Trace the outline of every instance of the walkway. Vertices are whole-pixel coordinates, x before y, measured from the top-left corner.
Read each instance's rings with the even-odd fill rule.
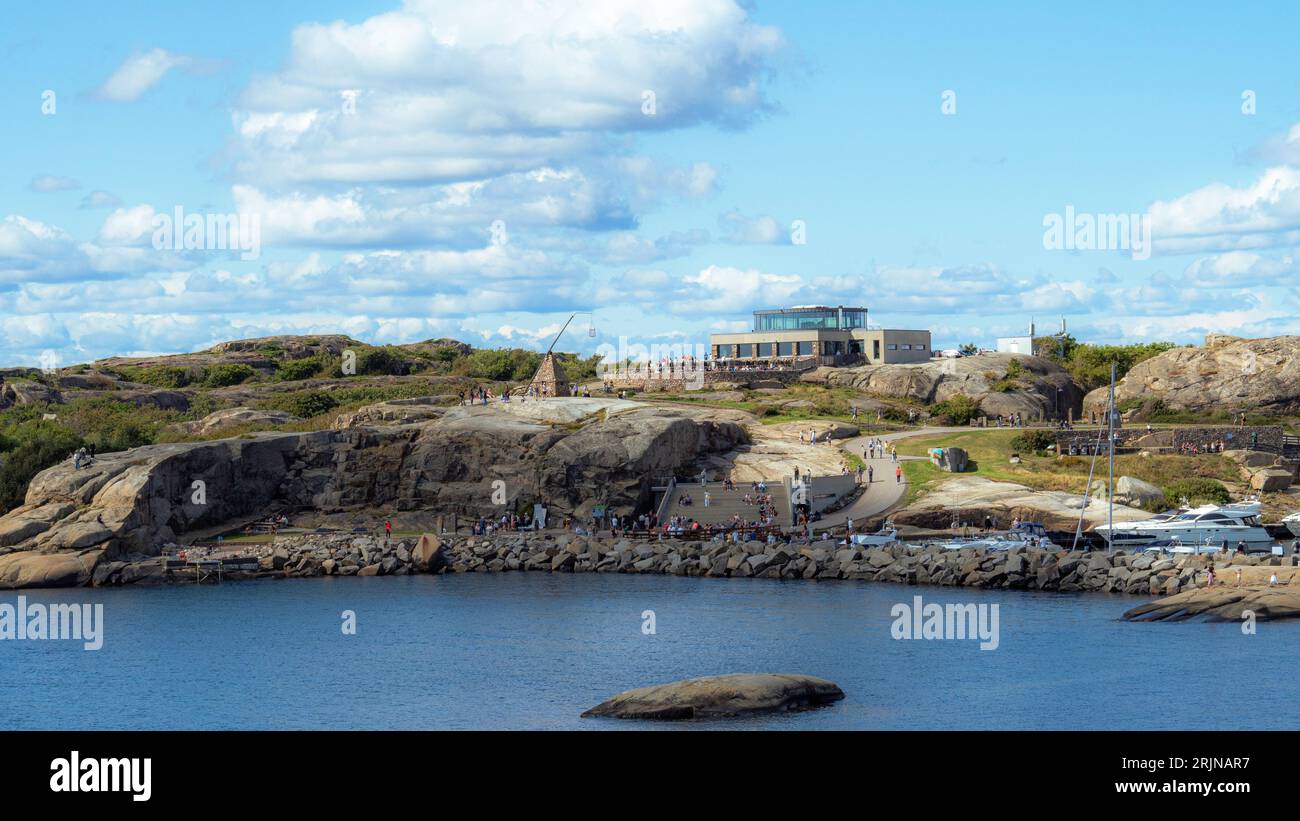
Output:
[[[852,518],[859,532],[866,521],[888,511],[901,503],[906,498],[907,486],[906,475],[900,483],[895,478],[895,464],[888,456],[869,459],[864,453],[869,441],[874,438],[889,442],[917,436],[948,433],[966,432],[973,429],[966,427],[929,427],[917,429],[863,436],[842,440],[839,444],[842,450],[855,456],[874,469],[874,481],[848,506],[829,514],[812,525],[814,532],[845,526],[846,518]],[[900,462],[922,460],[927,458],[899,455]]]

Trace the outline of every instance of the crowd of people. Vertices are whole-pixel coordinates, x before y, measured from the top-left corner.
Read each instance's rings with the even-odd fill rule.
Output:
[[[481,386],[471,389],[468,393],[461,390],[458,394],[461,405],[488,405],[491,399],[498,398],[502,404],[508,404],[514,397],[524,404],[530,399],[547,399],[557,395],[550,386],[544,384],[539,386],[530,384],[527,388],[512,390],[506,387],[499,396],[489,388]],[[566,390],[569,397],[591,398],[590,389],[572,383]]]
[[[526,513],[522,516],[514,513],[506,513],[497,518],[489,518],[482,516],[471,525],[471,534],[478,536],[489,536],[499,532],[517,532],[523,530],[534,530],[535,526],[531,514]]]

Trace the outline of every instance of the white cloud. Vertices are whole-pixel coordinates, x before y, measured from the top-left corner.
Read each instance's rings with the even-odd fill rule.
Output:
[[[454,223],[458,210],[480,219],[489,203],[515,212],[513,219],[599,229],[635,227],[637,210],[661,196],[708,197],[718,189],[718,170],[706,161],[671,169],[637,156],[628,136],[709,123],[728,127],[742,125],[770,110],[763,84],[784,44],[779,30],[754,23],[736,0],[588,0],[563,4],[408,0],[401,9],[356,22],[308,23],[295,29],[286,67],[247,86],[234,117],[236,144],[231,151],[238,179],[273,192],[326,186],[373,189],[349,194],[382,212],[396,196],[395,187],[425,189],[423,207]],[[457,208],[451,184],[485,185],[494,190],[466,190],[467,203]],[[412,212],[411,196],[402,210]]]
[[[103,190],[96,190],[90,192],[82,198],[79,208],[84,209],[115,208],[121,205],[121,200],[115,195]]]
[[[1287,166],[1277,166],[1268,169],[1254,182],[1239,188],[1215,182],[1173,200],[1155,202],[1149,210],[1157,250],[1168,253],[1240,250],[1297,244],[1300,240],[1300,169]]]
[[[29,184],[29,190],[39,193],[48,193],[69,191],[79,189],[82,185],[76,180],[69,177],[53,175],[39,175],[34,177]]]
[[[130,102],[137,99],[162,79],[171,69],[192,65],[193,58],[160,48],[155,48],[133,54],[117,67],[96,91],[94,95],[101,99],[118,102]]]

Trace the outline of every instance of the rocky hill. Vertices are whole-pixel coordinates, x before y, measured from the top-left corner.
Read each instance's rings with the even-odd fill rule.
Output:
[[[939,359],[916,364],[871,365],[851,368],[819,368],[806,376],[804,380],[851,388],[882,397],[907,400],[928,405],[963,395],[978,401],[981,413],[991,416],[1021,413],[1027,416],[1053,415],[1057,408],[1079,410],[1083,394],[1068,372],[1050,360],[1033,356],[1004,353],[991,353],[967,357]]]
[[[378,513],[426,508],[469,515],[494,515],[545,502],[553,515],[588,515],[593,504],[606,504],[622,514],[649,504],[652,479],[681,471],[711,452],[732,450],[747,438],[743,427],[723,413],[708,410],[658,408],[630,401],[565,399],[523,404],[442,407],[429,417],[430,406],[408,405],[417,421],[369,427],[351,426],[299,433],[261,433],[214,441],[152,445],[103,455],[79,470],[67,460],[38,474],[29,485],[25,504],[0,517],[0,588],[79,584],[87,582],[99,562],[153,555],[186,532],[239,523],[273,512],[308,508],[323,512],[365,509]],[[503,481],[501,504],[493,498],[495,480]]]
[[[1300,414],[1300,335],[1252,339],[1213,334],[1206,337],[1205,346],[1172,349],[1135,365],[1116,385],[1116,403],[1122,411],[1140,408],[1141,404],[1158,402],[1168,410],[1213,413],[1239,411],[1277,415]],[[1100,388],[1089,393],[1084,401],[1084,415],[1104,415],[1108,389]]]

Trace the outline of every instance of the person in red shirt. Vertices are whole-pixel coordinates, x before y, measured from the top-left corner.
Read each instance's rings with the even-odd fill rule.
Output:
[[[392,527],[390,520],[385,520],[385,529],[386,537],[391,537]]]
[[[896,483],[901,483],[901,476],[902,474],[901,465],[897,465],[895,470],[896,476]]]

